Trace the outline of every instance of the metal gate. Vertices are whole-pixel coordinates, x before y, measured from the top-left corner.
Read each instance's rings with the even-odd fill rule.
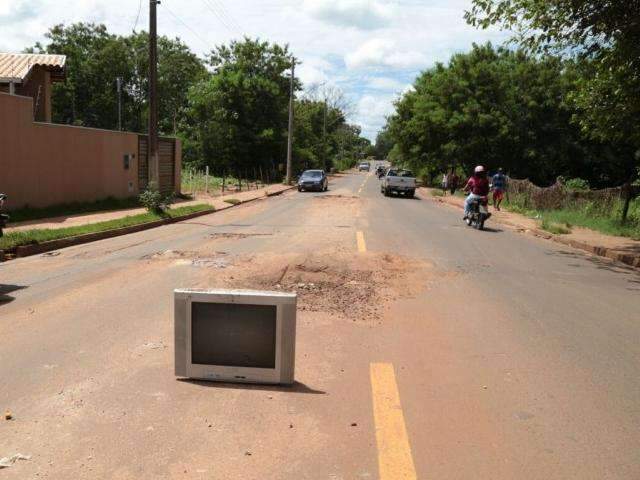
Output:
[[[159,190],[163,193],[170,193],[175,191],[175,139],[161,139],[158,142],[159,170]],[[139,190],[142,192],[147,188],[149,175],[148,150],[148,138],[145,136],[139,136],[138,165],[138,178]]]

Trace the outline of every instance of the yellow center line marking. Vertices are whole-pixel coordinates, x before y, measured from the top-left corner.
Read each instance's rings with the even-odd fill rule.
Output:
[[[417,479],[399,396],[393,365],[389,363],[371,363],[370,368],[370,375],[372,392],[373,408],[378,454],[379,480],[413,480]]]
[[[366,251],[366,245],[363,233],[362,231],[356,231],[356,236],[358,252],[363,253],[367,252]]]

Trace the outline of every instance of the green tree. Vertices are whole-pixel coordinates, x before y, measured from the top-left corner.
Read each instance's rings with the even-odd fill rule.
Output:
[[[346,113],[339,107],[339,103],[306,98],[296,102],[296,119],[294,135],[294,170],[298,171],[310,168],[329,169],[333,167],[346,168],[353,165],[364,153],[370,142],[362,137],[360,126],[349,124],[346,119]]]
[[[197,83],[188,92],[188,106],[185,119],[181,126],[182,134],[185,140],[185,160],[194,164],[208,165],[218,172],[251,173],[254,167],[259,166],[272,170],[286,157],[286,133],[288,117],[289,79],[286,73],[290,70],[291,56],[287,47],[246,38],[242,41],[234,41],[228,46],[219,46],[211,54],[209,62],[214,72],[210,77]]]
[[[67,72],[66,81],[55,85],[52,93],[53,110],[52,121],[59,123],[67,123],[102,128],[112,128],[117,124],[116,76],[123,76],[130,71],[129,59],[126,51],[116,37],[108,33],[105,26],[88,23],[77,23],[69,26],[57,25],[51,28],[44,36],[49,40],[45,48],[39,42],[30,50],[45,53],[66,55],[67,61],[66,68]]]
[[[376,158],[383,159],[387,158],[394,145],[393,137],[388,125],[384,125],[386,126],[378,133],[376,137],[375,148],[375,154]]]
[[[502,166],[515,177],[527,177],[540,184],[552,183],[557,175],[588,178],[594,185],[620,181],[630,167],[627,152],[615,146],[583,138],[579,128],[570,121],[577,112],[567,100],[575,89],[579,77],[576,68],[555,57],[532,57],[523,52],[475,45],[470,53],[454,55],[447,66],[440,64],[422,74],[415,82],[414,89],[397,102],[395,115],[391,117],[388,128],[395,146],[392,151],[394,159],[401,159],[414,169],[432,175],[457,165],[469,171],[475,164],[484,164],[492,169]]]
[[[118,123],[116,77],[123,78],[122,102],[122,117],[124,130],[147,131],[148,61],[148,35],[144,32],[123,37],[110,34],[104,25],[88,23],[78,23],[67,26],[55,25],[45,36],[48,41],[45,47],[38,43],[27,51],[67,55],[67,77],[65,81],[54,85],[53,96],[53,121],[100,128],[115,129]],[[207,73],[201,60],[180,40],[161,36],[158,40],[158,65],[159,115],[160,131],[165,134],[174,133],[180,114],[186,103],[186,90]]]
[[[496,25],[515,32],[514,40],[533,53],[555,53],[576,58],[588,62],[589,66],[572,98],[579,109],[576,118],[584,132],[600,140],[613,141],[633,144],[636,149],[640,148],[640,124],[637,120],[640,115],[640,31],[638,21],[640,14],[640,2],[635,1],[611,0],[607,1],[597,0],[580,1],[572,0],[473,0],[473,7],[464,15],[470,24],[483,28]]]

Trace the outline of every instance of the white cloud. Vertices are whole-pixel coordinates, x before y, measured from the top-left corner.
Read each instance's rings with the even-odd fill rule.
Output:
[[[345,63],[349,69],[384,67],[388,67],[404,69],[426,67],[428,63],[428,58],[421,52],[414,50],[403,50],[394,40],[383,38],[373,38],[363,43],[354,51],[345,55]]]
[[[406,84],[400,81],[393,78],[387,77],[372,77],[366,84],[367,88],[374,90],[389,91],[403,91],[407,86]]]
[[[298,78],[302,81],[305,86],[330,82],[332,78],[331,73],[334,68],[330,62],[320,57],[307,57],[302,60],[302,64],[297,67],[296,74]]]
[[[416,91],[412,83],[408,85],[406,85],[404,89],[402,91],[402,95],[404,95],[408,93]]]
[[[361,97],[357,105],[357,112],[355,115],[354,120],[362,127],[363,135],[374,141],[377,132],[383,127],[386,121],[386,117],[390,115],[394,112],[393,102],[398,97],[394,95],[370,95],[368,94]]]
[[[355,27],[366,30],[380,28],[388,25],[396,14],[398,10],[397,3],[381,0],[305,0],[304,5],[304,9],[313,17],[330,24],[351,27]]]

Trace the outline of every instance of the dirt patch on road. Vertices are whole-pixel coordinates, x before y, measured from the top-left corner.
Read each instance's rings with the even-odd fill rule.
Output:
[[[267,233],[243,233],[221,232],[217,232],[209,235],[210,238],[217,239],[221,238],[224,239],[242,239],[250,237],[261,236],[270,236],[273,234]]]
[[[326,201],[331,200],[359,200],[359,197],[354,195],[332,194],[324,194],[326,195],[321,195],[313,197],[315,201],[316,200],[322,200]]]
[[[428,264],[393,254],[367,254],[335,253],[329,254],[317,253],[305,255],[272,254],[239,258],[225,270],[223,276],[218,272],[213,276],[209,276],[199,287],[224,287],[297,292],[299,299],[299,308],[306,311],[323,312],[343,317],[352,321],[369,321],[381,319],[387,302],[400,298],[412,296],[424,289],[430,278]]]
[[[230,257],[227,252],[221,251],[216,251],[208,253],[204,252],[185,251],[175,250],[167,250],[144,256],[140,259],[150,262],[168,261],[175,265],[191,265],[195,267],[208,268],[218,268],[216,269],[226,268],[230,265],[231,261]]]

